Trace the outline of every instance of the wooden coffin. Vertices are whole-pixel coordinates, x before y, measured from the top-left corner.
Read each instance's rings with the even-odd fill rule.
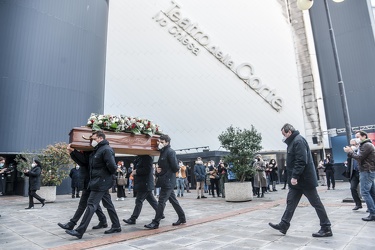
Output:
[[[142,135],[137,135],[129,133],[104,131],[106,138],[109,142],[110,145],[114,150],[116,154],[144,155],[150,155],[154,156],[159,155],[157,144],[159,137],[158,135],[151,136],[140,134]],[[94,150],[90,144],[90,140],[86,140],[92,135],[92,129],[88,127],[75,127],[69,132],[71,147],[83,151],[89,151]]]

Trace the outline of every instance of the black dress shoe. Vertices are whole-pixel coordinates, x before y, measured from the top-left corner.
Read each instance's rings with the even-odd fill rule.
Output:
[[[201,195],[202,200],[203,198],[207,198],[207,197],[203,195],[202,197]]]
[[[375,221],[375,215],[369,215],[369,216],[361,219],[364,221]]]
[[[99,224],[93,227],[92,228],[92,229],[96,229],[107,228],[108,226],[108,224],[107,223],[103,223],[99,222]]]
[[[108,230],[105,231],[104,234],[110,234],[118,232],[121,232],[121,227],[117,228],[112,228]]]
[[[317,233],[313,233],[312,236],[315,237],[328,237],[333,236],[331,229],[332,228],[321,228]]]
[[[29,206],[29,207],[24,208],[26,209],[33,209],[35,207],[33,206]]]
[[[44,207],[45,203],[45,199],[41,200],[41,202],[42,206],[40,207]]]
[[[160,226],[159,225],[158,223],[153,221],[154,222],[152,222],[149,224],[144,225],[144,227],[148,228],[149,229],[156,229]]]
[[[362,208],[362,206],[356,206],[351,210],[357,210]]]
[[[75,230],[66,230],[65,232],[70,235],[73,236],[78,237],[76,238],[81,239],[83,235],[78,232]]]
[[[59,223],[58,222],[58,227],[59,225],[62,229],[69,230],[73,230],[74,226],[74,224],[70,222],[69,222],[65,224]]]
[[[284,227],[279,224],[268,223],[270,224],[268,225],[275,229],[282,233],[282,234],[286,234],[286,233],[288,229],[289,228]]]
[[[186,223],[186,219],[178,219],[178,221],[172,224],[172,226],[176,226],[180,225],[184,223]]]
[[[136,220],[132,218],[128,218],[130,219],[123,219],[124,222],[128,224],[136,224]]]

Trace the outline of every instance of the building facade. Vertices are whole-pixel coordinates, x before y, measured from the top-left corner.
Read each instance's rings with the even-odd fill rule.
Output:
[[[296,0],[263,1],[259,0],[209,0],[205,1],[191,0],[85,0],[79,1],[57,0],[2,0],[0,4],[0,33],[4,39],[0,39],[0,87],[1,91],[0,106],[2,139],[0,143],[0,154],[11,157],[21,152],[38,150],[56,142],[68,141],[70,128],[85,125],[90,113],[121,114],[151,119],[172,137],[172,146],[176,149],[206,146],[213,151],[221,150],[217,136],[229,126],[248,128],[252,125],[262,134],[263,153],[281,152],[286,149],[281,140],[280,129],[285,122],[292,123],[307,139],[319,159],[323,148],[331,148],[340,163],[344,158],[340,150],[346,142],[340,138],[340,128],[345,128],[344,124],[330,40],[322,1],[316,1],[309,12],[297,9]],[[371,99],[375,95],[372,66],[375,62],[373,1],[345,1],[339,4],[327,0],[330,6],[349,107],[352,126],[371,130],[373,124]],[[332,138],[328,131],[338,131],[338,136]]]

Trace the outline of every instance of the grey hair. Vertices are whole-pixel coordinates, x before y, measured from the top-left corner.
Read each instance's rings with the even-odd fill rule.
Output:
[[[292,133],[297,130],[293,127],[294,126],[288,123],[286,123],[286,125],[285,123],[281,129],[282,132],[284,130],[285,133],[288,133],[290,130]]]

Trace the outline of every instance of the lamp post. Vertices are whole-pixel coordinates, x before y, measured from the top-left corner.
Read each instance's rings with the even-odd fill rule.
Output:
[[[336,42],[334,34],[334,31],[332,26],[331,17],[327,0],[324,0],[325,9],[328,22],[329,29],[332,48],[333,51],[336,70],[338,80],[338,84],[344,118],[346,134],[347,140],[349,145],[352,135],[349,113],[347,102],[345,89],[341,71],[340,63],[337,50]],[[303,10],[307,10],[311,8],[313,4],[313,0],[297,0],[297,5],[299,9]],[[342,2],[345,0],[332,0],[335,2]]]

